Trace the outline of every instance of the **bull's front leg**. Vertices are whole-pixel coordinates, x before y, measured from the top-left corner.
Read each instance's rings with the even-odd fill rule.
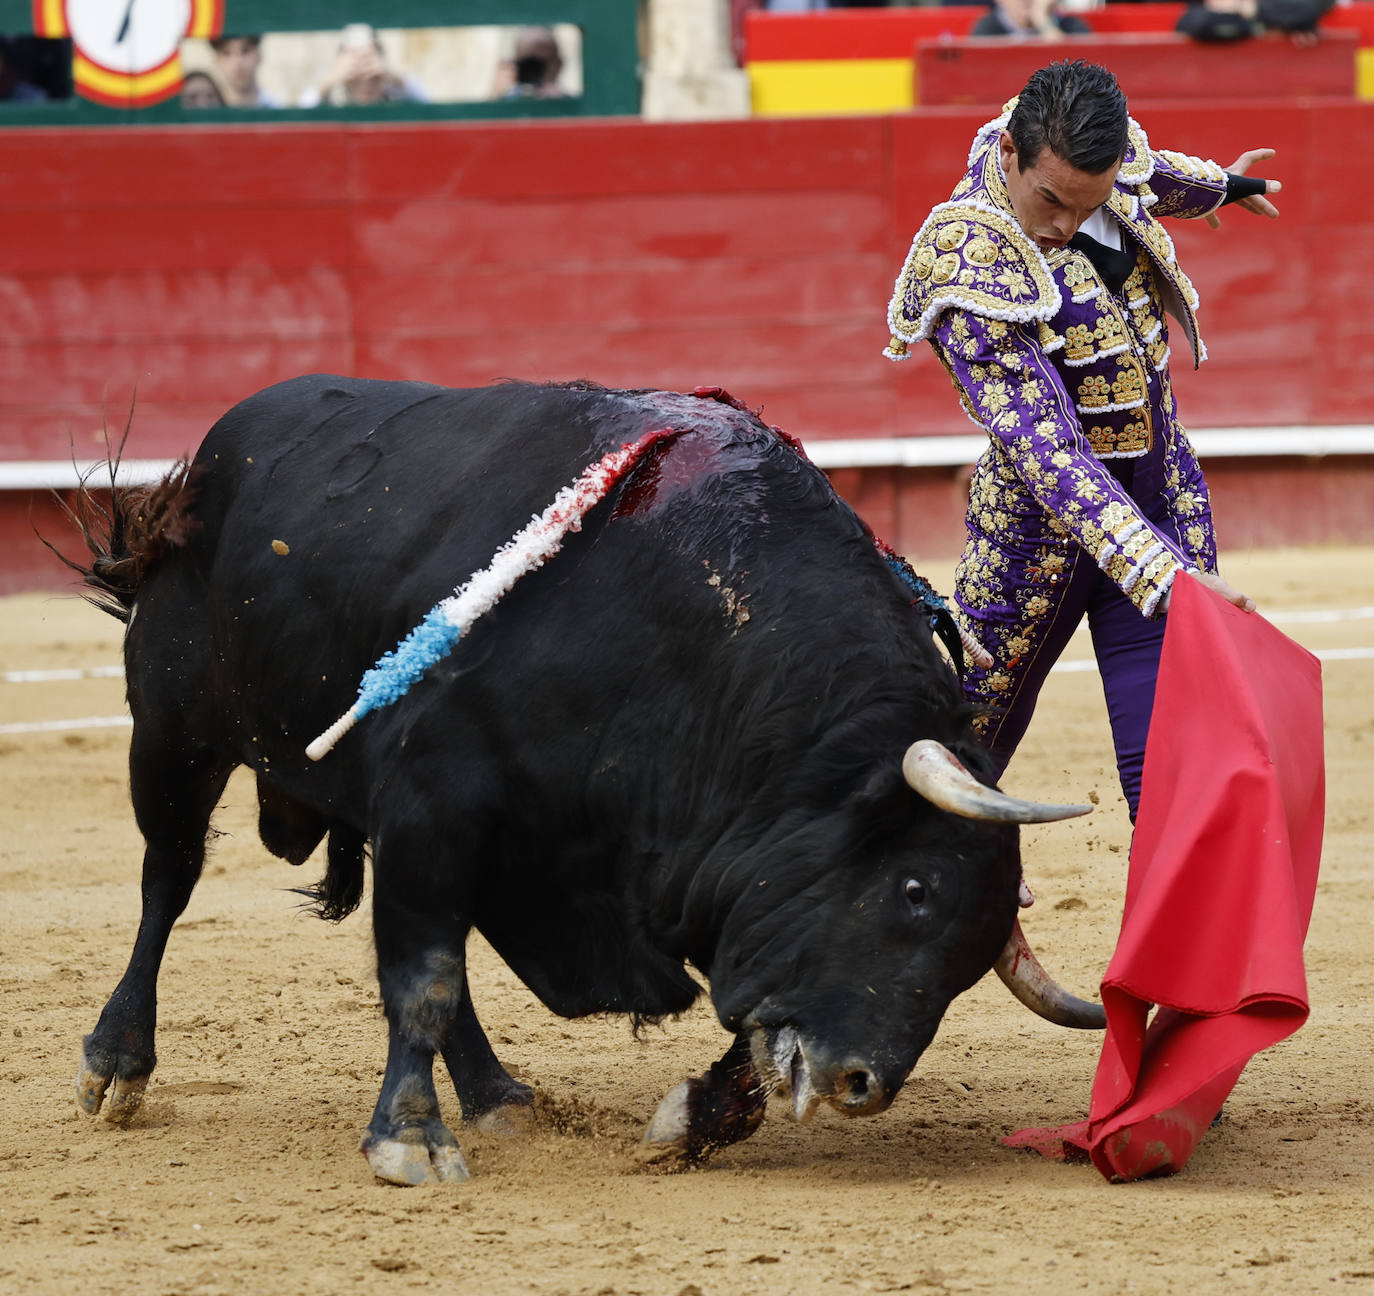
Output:
[[[471,1177],[457,1141],[442,1120],[432,1077],[433,1050],[409,1040],[405,1026],[390,1025],[387,1069],[376,1108],[360,1144],[374,1174],[385,1181],[410,1187],[428,1182],[462,1182]]]
[[[675,1087],[661,1102],[636,1153],[640,1161],[661,1166],[701,1164],[714,1150],[749,1138],[764,1118],[767,1096],[752,1062],[749,1044],[746,1038],[738,1036],[726,1054],[702,1076],[694,1077]]]
[[[470,1176],[456,1138],[443,1122],[433,1081],[433,1059],[450,1033],[461,1001],[465,973],[461,947],[446,952],[431,946],[407,957],[381,931],[389,905],[376,906],[381,915],[377,935],[379,977],[389,1032],[387,1065],[379,1098],[360,1145],[376,1177],[402,1186],[431,1182],[463,1182]]]
[[[388,1063],[375,1110],[360,1145],[376,1177],[399,1185],[463,1181],[470,1177],[456,1138],[443,1122],[433,1081],[433,1060],[456,1036],[466,992],[464,946],[469,925],[461,869],[435,854],[427,825],[411,821],[402,828],[374,832],[374,933],[380,990],[389,1033]]]

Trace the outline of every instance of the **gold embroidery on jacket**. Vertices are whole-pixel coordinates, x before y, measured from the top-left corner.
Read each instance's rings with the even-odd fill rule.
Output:
[[[1100,458],[1134,456],[1147,452],[1151,444],[1150,423],[1146,419],[1139,418],[1128,421],[1121,430],[1108,425],[1102,426],[1094,425],[1086,428],[1085,433],[1090,447]]]
[[[986,237],[979,235],[969,242],[964,254],[967,261],[976,266],[985,268],[990,267],[997,261],[999,253],[996,244]]]
[[[1145,383],[1144,375],[1138,361],[1131,357],[1122,356],[1119,377],[1110,385],[1114,404],[1121,405],[1129,405],[1143,400]]]
[[[951,252],[960,247],[966,240],[968,233],[968,225],[962,220],[955,220],[938,228],[935,237],[935,245],[941,252]]]
[[[1064,283],[1072,295],[1078,295],[1088,288],[1096,286],[1096,276],[1090,265],[1085,259],[1075,256],[1066,263],[1063,270]]]
[[[1085,324],[1071,325],[1064,333],[1064,349],[1065,359],[1071,361],[1086,361],[1094,356],[1094,330]]]
[[[1083,410],[1102,408],[1110,403],[1111,387],[1106,378],[1100,375],[1089,375],[1078,386],[1078,405]]]
[[[1127,343],[1126,328],[1123,320],[1113,310],[1099,316],[1093,335],[1098,340],[1100,352],[1123,348]]]
[[[939,256],[934,262],[930,277],[932,282],[936,284],[945,284],[955,278],[960,266],[960,257],[952,251]]]

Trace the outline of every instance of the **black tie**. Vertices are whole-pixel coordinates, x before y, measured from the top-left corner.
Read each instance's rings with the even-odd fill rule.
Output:
[[[1093,265],[1110,292],[1117,294],[1134,267],[1136,259],[1127,252],[1110,248],[1080,231],[1069,240],[1068,246],[1086,256]]]

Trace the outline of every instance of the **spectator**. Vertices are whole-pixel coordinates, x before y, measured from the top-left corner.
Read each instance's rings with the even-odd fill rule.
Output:
[[[1264,34],[1267,29],[1288,32],[1296,45],[1310,45],[1318,39],[1316,28],[1321,16],[1332,7],[1334,0],[1190,0],[1189,6],[1177,21],[1176,30],[1203,42],[1230,42]]]
[[[0,38],[0,100],[11,102],[41,102],[48,98],[47,93],[39,86],[24,78],[22,70],[13,58],[10,43],[7,39]]]
[[[1083,19],[1074,14],[1057,12],[1054,0],[995,0],[971,30],[970,35],[1008,37],[1023,39],[1059,40],[1066,35],[1090,34],[1092,29]]]
[[[890,0],[765,0],[763,7],[775,12],[799,12],[816,10],[873,7],[886,7]]]
[[[307,89],[299,98],[299,106],[305,108],[320,106],[365,106],[398,101],[429,102],[429,96],[415,79],[394,70],[388,65],[384,48],[374,28],[364,23],[354,23],[344,28],[337,58],[330,76],[318,86]]]
[[[204,70],[195,70],[187,73],[183,79],[180,95],[180,104],[185,109],[196,110],[226,107],[226,99],[213,75]]]
[[[528,26],[518,30],[512,59],[502,63],[498,69],[494,97],[506,99],[521,98],[554,99],[568,98],[567,92],[558,84],[564,62],[554,31],[548,26]]]
[[[226,35],[211,39],[209,43],[214,52],[219,79],[224,87],[228,105],[233,107],[274,109],[282,107],[281,103],[260,88],[257,78],[261,57],[261,36],[257,34],[243,35]]]

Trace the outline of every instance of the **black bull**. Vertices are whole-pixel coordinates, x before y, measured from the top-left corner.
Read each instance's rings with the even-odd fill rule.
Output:
[[[467,1121],[510,1127],[531,1111],[532,1093],[498,1062],[475,1015],[465,972],[465,938],[474,926],[553,1012],[569,1016],[614,1012],[647,1021],[686,1010],[707,978],[717,1016],[736,1040],[721,1061],[665,1098],[646,1135],[646,1157],[690,1161],[753,1132],[771,1093],[787,1095],[803,1118],[820,1100],[857,1115],[888,1106],[953,1000],[994,965],[1015,927],[1020,861],[1015,821],[1060,816],[994,793],[954,675],[936,649],[929,618],[878,551],[865,527],[793,445],[733,403],[662,393],[512,384],[470,391],[312,375],[267,389],[227,412],[191,464],[151,490],[116,491],[109,536],[85,534],[94,558],[83,571],[106,608],[125,619],[132,805],[145,840],[142,920],[128,969],[85,1043],[78,1101],[119,1120],[136,1110],[154,1064],[157,975],[167,938],[201,871],[209,818],[234,766],[257,771],[262,841],[296,864],[328,836],[326,875],[310,893],[324,917],[344,917],[362,895],[364,845],[371,843],[375,948],[390,1041],[386,1076],[362,1145],[376,1174],[399,1183],[467,1177],[457,1142],[442,1122],[432,1076],[434,1054],[443,1057]],[[352,702],[361,675],[588,465],[623,443],[659,428],[679,429],[618,485],[547,565],[527,576],[398,702],[369,714],[317,764],[305,747]],[[927,787],[917,767],[941,767]]]

